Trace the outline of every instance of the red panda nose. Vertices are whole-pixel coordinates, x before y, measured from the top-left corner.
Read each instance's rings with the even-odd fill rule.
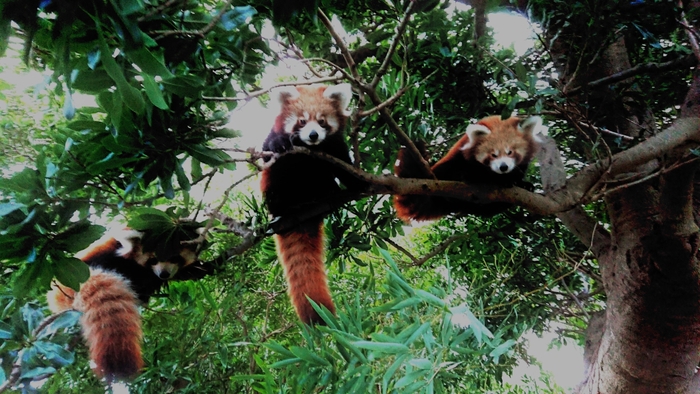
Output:
[[[169,279],[171,275],[169,271],[164,270],[159,273],[159,278],[165,280]]]
[[[507,172],[509,168],[507,164],[503,163],[504,164],[501,164],[499,168],[502,173],[503,173]]]
[[[315,141],[317,140],[319,136],[317,132],[315,131],[311,131],[309,135],[309,140],[311,141]]]

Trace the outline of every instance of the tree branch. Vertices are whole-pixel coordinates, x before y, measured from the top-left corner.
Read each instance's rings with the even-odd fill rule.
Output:
[[[251,94],[249,94],[244,97],[223,97],[203,96],[201,99],[213,101],[248,101],[252,99],[268,93],[272,90],[276,88],[290,86],[307,85],[330,82],[336,82],[344,79],[344,76],[335,76],[331,77],[322,78],[304,81],[299,81],[279,83],[265,89],[259,90]]]
[[[338,33],[334,29],[330,20],[324,12],[319,8],[317,13],[318,13],[319,18],[322,22],[333,38],[341,52],[346,64],[347,64],[353,78],[352,78],[355,82],[359,82],[361,79],[355,63],[353,58],[348,49],[345,45]]]
[[[692,55],[687,55],[687,56],[666,62],[660,63],[655,63],[655,62],[640,64],[625,70],[613,74],[609,76],[592,81],[583,86],[576,87],[566,92],[567,96],[578,94],[585,88],[595,88],[610,85],[638,75],[654,71],[655,72],[659,72],[686,67],[691,67],[697,64],[697,59]]]
[[[399,41],[404,32],[411,17],[413,8],[415,3],[414,1],[410,1],[403,17],[398,26],[395,34],[391,41],[389,49],[379,69],[370,84],[371,89],[376,89],[382,77],[387,71],[390,63]]]
[[[561,212],[556,215],[571,232],[585,245],[590,249],[597,258],[609,247],[611,241],[609,233],[603,229],[597,221],[587,215],[581,207],[578,206],[568,211]],[[538,154],[537,159],[540,164],[540,169],[542,182],[545,192],[549,193],[559,189],[566,183],[566,172],[558,149],[553,139],[547,138]]]
[[[546,155],[542,161],[543,165],[553,168],[552,173],[545,172],[542,177],[552,177],[542,181],[549,185],[546,195],[534,193],[518,187],[502,188],[491,185],[471,185],[455,181],[442,181],[426,179],[399,178],[391,175],[375,175],[367,173],[330,155],[298,147],[282,155],[304,154],[323,160],[345,171],[368,185],[362,192],[344,191],[322,201],[312,201],[297,208],[298,215],[277,218],[270,226],[271,232],[279,232],[287,230],[308,219],[331,212],[348,202],[371,195],[385,194],[418,195],[432,195],[455,198],[474,203],[503,202],[519,205],[533,213],[541,215],[547,215],[563,213],[591,201],[590,192],[605,186],[605,181],[625,172],[634,170],[637,166],[658,158],[671,150],[679,148],[690,148],[684,145],[691,141],[697,144],[700,139],[700,118],[678,120],[666,130],[634,147],[613,156],[611,160],[605,160],[589,165],[567,180],[562,183],[563,167],[554,162],[554,152],[549,144],[545,145]],[[608,242],[606,232],[582,216],[579,210],[567,214],[569,222],[576,234],[598,254],[603,252]]]

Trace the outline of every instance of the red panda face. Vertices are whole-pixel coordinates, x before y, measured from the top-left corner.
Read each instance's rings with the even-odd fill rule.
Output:
[[[155,252],[145,252],[142,248],[141,241],[143,233],[133,230],[126,230],[118,235],[118,239],[116,239],[120,246],[116,253],[122,257],[134,260],[139,264],[146,267],[151,267],[155,275],[162,280],[168,280],[174,277],[178,270],[191,264],[197,260],[197,256],[194,250],[186,246],[164,258],[160,261],[156,256]]]
[[[529,162],[534,154],[535,143],[540,140],[532,134],[540,129],[541,121],[540,117],[531,117],[519,124],[520,120],[514,117],[502,121],[499,116],[492,116],[481,120],[476,124],[468,126],[467,131],[468,141],[461,149],[466,159],[473,159],[488,167],[493,172],[497,174],[507,174],[517,168],[521,163]]]
[[[319,145],[330,135],[343,130],[349,114],[346,109],[352,96],[351,84],[341,84],[332,86],[320,85],[300,86],[277,89],[270,94],[276,94],[281,106],[281,111],[275,124],[277,130],[281,129],[286,133],[298,138],[305,144],[309,146]]]

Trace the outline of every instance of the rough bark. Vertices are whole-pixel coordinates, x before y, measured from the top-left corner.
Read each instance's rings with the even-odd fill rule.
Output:
[[[579,206],[556,215],[597,256],[607,300],[606,309],[592,316],[586,333],[585,362],[585,379],[575,391],[580,394],[647,393],[700,393],[700,379],[697,372],[700,361],[700,270],[699,259],[700,235],[696,224],[699,217],[700,194],[694,186],[698,164],[686,145],[678,145],[621,169],[618,154],[608,163],[610,171],[617,165],[619,170],[610,172],[604,180],[603,200],[607,208],[611,230],[609,234]],[[656,132],[654,119],[649,108],[634,102],[632,96],[612,98],[617,105],[602,105],[594,99],[612,92],[596,92],[592,82],[603,81],[613,84],[624,80],[608,78],[618,75],[635,75],[627,70],[641,70],[646,67],[631,64],[623,35],[616,36],[594,61],[586,61],[586,68],[572,67],[571,59],[576,58],[568,42],[554,37],[577,37],[580,32],[546,32],[553,41],[550,50],[559,69],[565,91],[586,93],[570,101],[570,105],[582,104],[591,121],[622,134],[651,141],[665,138],[665,133],[649,138]],[[548,143],[539,158],[545,192],[551,196],[577,183],[574,177],[567,180],[555,145]],[[700,115],[700,78],[697,73],[682,108],[681,117],[696,118]],[[576,176],[582,177],[594,167],[590,166]],[[643,143],[625,152],[645,147]]]

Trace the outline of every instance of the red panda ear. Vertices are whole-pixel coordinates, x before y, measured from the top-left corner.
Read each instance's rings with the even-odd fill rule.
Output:
[[[476,143],[478,139],[482,137],[491,133],[490,129],[484,125],[476,123],[478,124],[472,124],[467,126],[466,133],[469,139],[469,140],[464,146],[459,149],[461,150],[466,150],[472,148]]]
[[[284,105],[287,101],[292,100],[296,98],[300,95],[299,91],[293,86],[287,86],[275,88],[270,91],[270,96],[271,102],[279,103],[280,105]]]
[[[345,110],[348,106],[352,97],[352,89],[351,85],[347,83],[341,84],[328,86],[323,93],[323,96],[330,99],[335,99],[339,101],[340,106],[341,110]]]
[[[532,116],[526,119],[525,119],[518,125],[518,129],[521,133],[533,136],[535,140],[540,142],[543,140],[537,135],[539,134],[547,136],[547,128],[542,126],[542,119],[538,116]]]

